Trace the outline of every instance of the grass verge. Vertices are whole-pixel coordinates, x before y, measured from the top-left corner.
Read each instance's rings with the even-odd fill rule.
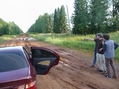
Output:
[[[0,36],[0,44],[3,44],[5,41],[10,40],[18,36],[16,35],[2,35],[4,36]]]
[[[85,35],[76,35],[62,34],[53,34],[47,33],[49,34],[28,34],[39,41],[45,42],[53,44],[60,46],[69,48],[79,50],[84,52],[89,53],[92,55],[93,55],[93,53],[95,42],[90,40],[83,40],[86,38],[94,38],[95,34]],[[118,40],[119,36],[119,32],[113,32],[115,33],[110,33],[111,39],[118,43],[119,43],[119,38]],[[118,56],[119,52],[119,47],[115,52],[115,59],[118,60],[119,60],[119,54]]]

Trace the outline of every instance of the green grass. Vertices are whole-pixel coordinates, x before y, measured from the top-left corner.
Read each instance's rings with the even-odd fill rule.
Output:
[[[62,34],[30,34],[30,36],[31,36],[39,41],[41,41],[53,44],[60,46],[74,49],[83,51],[89,53],[89,52],[93,52],[94,48],[94,43],[95,45],[94,41],[84,41],[85,38],[94,38],[94,35],[90,34],[92,35],[76,35]]]
[[[85,35],[76,35],[62,34],[52,34],[48,33],[50,34],[30,34],[30,36],[31,36],[39,41],[41,41],[53,44],[60,46],[69,48],[79,50],[84,52],[89,53],[93,55],[93,53],[95,42],[93,41],[86,41],[83,39],[88,38],[94,38],[95,34]],[[115,42],[119,43],[119,38],[118,40],[119,36],[119,32],[113,32],[115,33],[110,33],[111,37],[111,40],[112,38]],[[119,47],[115,52],[115,59],[118,59],[119,61],[119,54],[118,56],[119,52]]]
[[[18,36],[16,35],[2,35],[4,36],[0,36],[0,44],[3,44],[5,41],[10,40]]]

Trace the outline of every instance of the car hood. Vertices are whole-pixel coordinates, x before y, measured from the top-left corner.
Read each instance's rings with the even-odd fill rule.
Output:
[[[3,83],[13,81],[24,79],[27,79],[29,75],[29,67],[28,67],[26,68],[25,68],[17,70],[5,72],[1,72],[0,75],[0,83]]]

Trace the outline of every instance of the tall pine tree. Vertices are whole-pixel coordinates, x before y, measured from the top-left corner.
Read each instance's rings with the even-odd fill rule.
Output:
[[[53,30],[54,33],[63,33],[67,32],[68,28],[67,27],[67,22],[65,10],[65,8],[62,4],[61,8],[55,9],[54,15],[54,19]]]
[[[60,28],[59,23],[59,15],[60,17],[59,13],[60,15],[59,9],[60,8],[56,9],[55,10],[54,14],[54,18],[53,31],[55,33],[60,33],[60,29],[59,26]]]
[[[60,11],[59,23],[60,27],[60,32],[63,33],[67,32],[68,28],[67,27],[67,22],[65,10],[65,8],[62,4]]]
[[[112,7],[112,29],[113,31],[117,31],[119,28],[119,0],[113,0],[111,1]]]
[[[108,15],[107,10],[108,12],[108,0],[90,0],[90,22],[91,20],[90,25],[90,29],[91,27],[90,31],[93,33],[102,32],[104,32],[106,24],[105,26],[105,24],[107,20]]]
[[[75,0],[74,7],[75,8],[74,13],[74,22],[73,33],[76,34],[85,34],[87,29],[87,25],[89,21],[88,20],[88,9],[87,0]]]

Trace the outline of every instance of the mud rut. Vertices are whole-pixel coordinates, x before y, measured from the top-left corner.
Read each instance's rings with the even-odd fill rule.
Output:
[[[67,48],[58,47],[54,45],[49,44],[41,42],[39,42],[30,38],[27,34],[24,34],[20,36],[19,37],[12,40],[6,41],[4,44],[0,45],[1,46],[15,46],[20,45],[25,46],[30,52],[30,47],[33,46],[40,46],[45,47],[53,50],[59,54],[61,59],[59,64],[58,65],[53,67],[47,75],[37,75],[37,81],[38,89],[119,89],[119,78],[117,79],[108,79],[103,76],[103,73],[101,73],[96,70],[97,68],[98,67],[90,68],[90,67],[92,60],[92,54],[91,56],[82,52],[76,50],[72,50]],[[116,63],[116,67],[119,75],[119,63]]]

